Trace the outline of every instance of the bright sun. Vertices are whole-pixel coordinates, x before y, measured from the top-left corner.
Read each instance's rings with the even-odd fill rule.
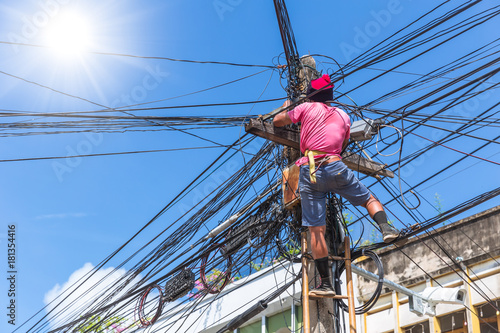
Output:
[[[46,37],[47,45],[53,48],[58,55],[64,56],[81,54],[89,48],[91,41],[91,26],[82,16],[74,12],[67,12],[65,13],[61,13],[52,19],[52,20],[47,28],[45,36]]]

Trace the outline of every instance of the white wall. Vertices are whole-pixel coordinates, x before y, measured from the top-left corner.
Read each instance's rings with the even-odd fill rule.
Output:
[[[159,329],[158,332],[171,332],[176,331],[188,333],[194,333],[203,331],[207,332],[215,332],[219,329],[224,326],[232,319],[245,311],[256,303],[287,283],[292,280],[293,277],[300,272],[301,264],[292,264],[286,263],[284,267],[280,265],[269,267],[259,272],[237,281],[230,284],[218,295],[210,295],[205,297],[196,307],[192,314],[186,318],[182,317],[185,312],[186,308],[179,309],[178,314],[173,314],[166,318],[154,324],[154,329]],[[259,319],[262,315],[270,315],[279,311],[290,308],[292,302],[290,296],[295,293],[295,296],[300,296],[301,289],[300,280],[289,288],[279,297],[269,304],[268,308],[258,315]],[[196,301],[195,300],[188,302],[187,306],[194,306]],[[250,323],[257,319],[251,319]]]

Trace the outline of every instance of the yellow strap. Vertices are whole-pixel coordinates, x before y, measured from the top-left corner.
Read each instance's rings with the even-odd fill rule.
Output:
[[[306,150],[304,154],[304,155],[308,157],[309,162],[309,166],[310,178],[311,183],[315,184],[316,182],[315,167],[315,163],[314,156],[316,155],[320,155],[327,154],[327,153],[319,151],[313,150]]]

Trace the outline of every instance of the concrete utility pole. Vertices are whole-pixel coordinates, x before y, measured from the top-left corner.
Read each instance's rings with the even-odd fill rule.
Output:
[[[309,318],[303,318],[305,323],[309,319],[309,328],[311,333],[318,333],[335,332],[334,328],[333,313],[334,309],[332,300],[326,298],[314,300],[310,300],[308,296],[309,289],[313,288],[320,283],[318,276],[316,273],[314,262],[312,260],[308,260],[303,256],[304,270],[307,272],[304,276],[309,278],[307,282],[303,284],[303,309],[303,313],[309,312]],[[308,85],[312,79],[315,79],[316,69],[316,63],[313,57],[309,56],[304,56],[300,58],[301,67],[298,72],[298,78],[301,83],[298,87],[301,97],[305,97]],[[299,134],[299,145],[289,149],[295,153],[289,155],[294,159],[288,161],[288,165],[292,164],[300,155],[300,131]],[[305,249],[311,249],[310,236],[310,231],[304,232]],[[301,209],[299,204],[296,209]],[[307,306],[309,311],[304,311]],[[304,333],[308,330],[304,327]],[[306,302],[309,304],[304,304]]]

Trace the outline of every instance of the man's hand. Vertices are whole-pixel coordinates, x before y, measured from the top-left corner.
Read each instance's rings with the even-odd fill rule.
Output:
[[[288,99],[283,103],[282,108],[285,108],[291,105],[291,101]]]
[[[292,122],[289,116],[287,111],[283,111],[275,116],[273,120],[273,122],[274,126],[279,127],[281,127],[287,125],[292,124]],[[284,102],[282,106],[283,108],[287,107],[291,104],[290,100],[288,100]]]

